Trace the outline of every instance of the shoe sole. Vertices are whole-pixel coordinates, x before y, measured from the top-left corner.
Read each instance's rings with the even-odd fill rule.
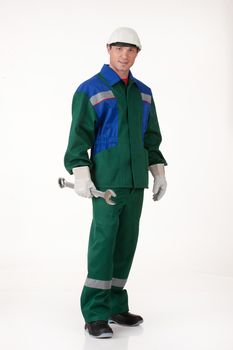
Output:
[[[136,323],[132,325],[124,324],[122,324],[110,319],[109,321],[108,319],[108,323],[110,324],[114,324],[127,327],[135,327],[143,323],[143,320],[141,320]]]
[[[99,339],[103,339],[112,338],[113,334],[111,333],[105,333],[98,335],[100,336],[93,335],[89,333],[88,329],[85,329],[85,331],[89,336]]]

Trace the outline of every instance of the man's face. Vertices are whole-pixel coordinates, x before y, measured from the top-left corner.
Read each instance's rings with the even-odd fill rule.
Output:
[[[110,55],[110,67],[121,77],[127,77],[130,68],[134,63],[135,60],[138,53],[138,49],[136,47],[120,46],[112,46],[108,45],[107,47],[109,55]]]

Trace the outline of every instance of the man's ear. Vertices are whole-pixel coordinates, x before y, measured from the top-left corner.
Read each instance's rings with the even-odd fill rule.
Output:
[[[108,53],[110,52],[111,48],[112,47],[108,44],[106,45]]]

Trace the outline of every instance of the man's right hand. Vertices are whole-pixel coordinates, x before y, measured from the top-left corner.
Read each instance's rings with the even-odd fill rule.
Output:
[[[91,189],[96,189],[95,185],[94,184],[91,179],[90,172],[90,170],[88,166],[82,166],[80,167],[76,167],[72,169],[74,176],[75,182],[74,189],[77,194],[81,196],[86,198],[90,198],[93,197],[92,192],[91,194]]]

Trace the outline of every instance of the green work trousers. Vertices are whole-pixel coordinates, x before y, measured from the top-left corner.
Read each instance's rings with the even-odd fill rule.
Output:
[[[93,198],[93,218],[90,233],[88,249],[88,274],[83,289],[81,297],[81,307],[82,313],[86,322],[90,322],[98,320],[108,320],[111,315],[129,311],[127,291],[123,288],[128,277],[132,263],[138,239],[139,224],[143,201],[144,189],[124,188],[114,189],[117,195],[117,198],[113,198],[116,203],[114,206],[106,204],[104,200],[100,198]],[[102,187],[101,190],[107,190]]]

